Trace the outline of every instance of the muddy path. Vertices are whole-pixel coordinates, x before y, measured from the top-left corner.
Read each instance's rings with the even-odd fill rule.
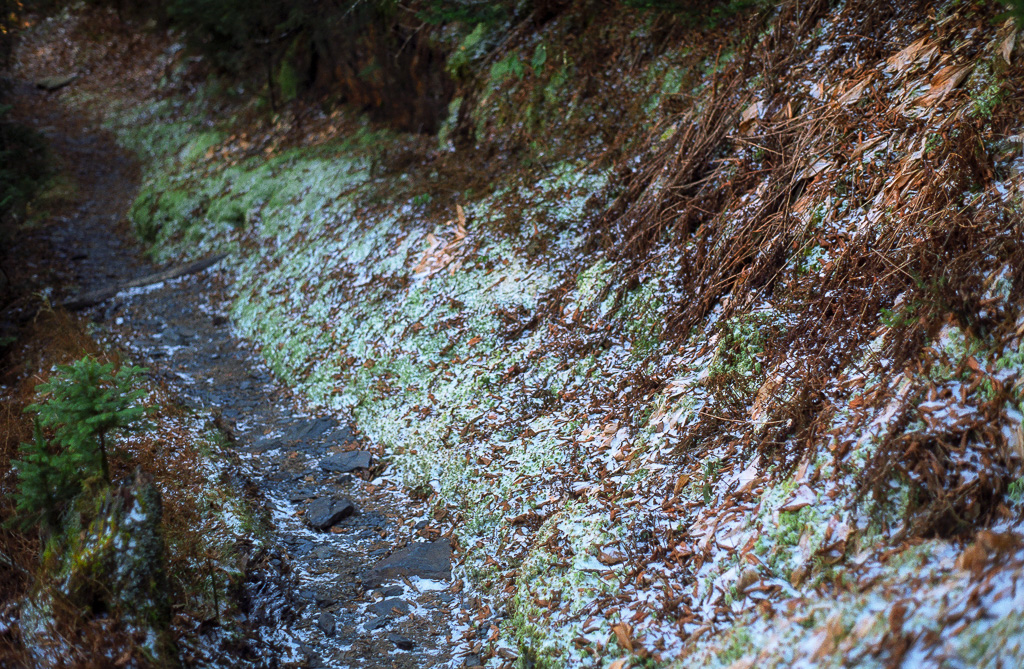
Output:
[[[464,603],[448,573],[451,549],[432,525],[427,506],[410,499],[389,477],[373,445],[364,443],[343,417],[314,413],[265,367],[254,346],[235,335],[228,314],[231,277],[218,265],[201,273],[120,293],[113,298],[80,312],[96,324],[95,336],[128,352],[132,362],[145,365],[199,416],[207,415],[224,432],[238,463],[273,522],[271,542],[277,549],[252,574],[253,623],[265,637],[265,656],[256,662],[267,666],[392,667],[473,666],[476,658],[455,661],[450,655],[453,622]],[[77,119],[26,85],[19,91],[32,115],[24,118],[45,134],[64,174],[74,182],[74,201],[39,230],[34,243],[46,246],[54,301],[144,276],[157,270],[129,235],[125,218],[138,182],[138,169],[107,134]],[[312,528],[308,519],[316,520],[322,529]]]

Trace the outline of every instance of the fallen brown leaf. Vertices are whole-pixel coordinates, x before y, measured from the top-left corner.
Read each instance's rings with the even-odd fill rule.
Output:
[[[988,560],[988,554],[984,547],[979,543],[973,543],[966,548],[958,557],[955,565],[962,570],[970,572],[975,579],[980,579]]]
[[[930,107],[940,102],[962,82],[973,69],[973,65],[950,65],[941,69],[932,79],[929,91],[915,101],[916,105]]]
[[[893,56],[887,59],[887,69],[901,74],[905,72],[916,62],[923,60],[928,60],[938,52],[938,46],[929,42],[928,37],[922,37],[905,48]]]
[[[621,646],[631,653],[633,652],[632,627],[628,623],[622,622],[624,623],[618,623],[612,626],[612,630],[620,646]]]
[[[1014,27],[1000,45],[998,51],[1008,65],[1012,65],[1011,57],[1014,47],[1018,31]]]

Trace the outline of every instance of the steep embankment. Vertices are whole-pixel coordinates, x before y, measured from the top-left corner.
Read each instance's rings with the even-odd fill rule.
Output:
[[[986,3],[896,4],[853,0],[838,7],[791,2],[708,29],[688,28],[664,15],[571,6],[529,29],[464,26],[451,63],[462,89],[438,138],[397,135],[341,112],[278,116],[273,124],[247,124],[240,105],[216,110],[212,84],[197,85],[188,104],[172,83],[189,65],[170,49],[160,63],[172,77],[161,100],[119,105],[107,117],[119,138],[147,161],[145,187],[133,209],[134,226],[161,259],[226,250],[236,277],[233,318],[276,370],[322,407],[348,413],[391,455],[392,473],[435,505],[437,518],[457,541],[462,577],[489,600],[468,623],[460,647],[496,665],[598,666],[646,661],[658,666],[788,666],[811,663],[996,665],[1021,661],[1021,512],[1024,244],[1021,216],[1021,56],[1017,29]],[[71,104],[96,104],[99,92],[83,87],[64,94]]]

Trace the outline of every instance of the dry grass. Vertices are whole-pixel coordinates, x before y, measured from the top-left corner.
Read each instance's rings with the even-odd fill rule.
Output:
[[[736,55],[698,95],[680,96],[678,113],[647,132],[648,144],[619,157],[620,196],[590,228],[591,248],[616,263],[617,275],[593,303],[596,309],[610,293],[621,303],[638,286],[655,278],[654,267],[677,266],[676,276],[658,276],[662,294],[670,295],[661,341],[669,347],[686,343],[715,310],[720,322],[749,317],[752,306],[769,300],[787,326],[764,329],[763,372],[754,388],[740,388],[726,375],[708,381],[715,403],[679,438],[679,451],[759,449],[767,466],[782,465],[782,471],[823,451],[833,439],[834,407],[848,403],[856,389],[843,384],[842,372],[862,364],[865,376],[903,369],[915,380],[916,395],[903,400],[913,405],[944,390],[926,379],[935,362],[927,346],[945,324],[954,324],[985,349],[998,350],[1013,337],[1015,304],[985,301],[986,282],[999,268],[1010,267],[1015,296],[1024,288],[1024,246],[1020,213],[995,209],[983,200],[965,206],[964,192],[983,192],[993,178],[992,140],[1017,131],[1024,98],[1007,88],[989,120],[970,116],[968,92],[959,89],[946,101],[937,143],[916,160],[925,121],[895,112],[886,92],[867,92],[855,103],[842,101],[843,92],[821,97],[789,97],[786,92],[803,89],[799,65],[838,33],[849,43],[829,50],[828,61],[814,66],[846,82],[864,81],[876,63],[913,41],[915,20],[928,10],[924,2],[907,6],[863,0],[847,4],[821,40],[813,35],[819,19],[831,10],[826,2],[781,4],[773,32],[757,42],[750,31],[716,38]],[[1009,513],[1000,502],[1019,465],[997,424],[1010,389],[998,387],[984,398],[972,394],[973,418],[951,432],[907,429],[923,416],[913,408],[887,436],[865,471],[856,473],[863,494],[881,497],[893,478],[911,482],[915,491],[909,526],[912,535],[953,535]],[[619,385],[633,388],[626,400],[611,395],[600,402],[628,416],[661,389],[662,380],[650,372],[667,348],[661,345]],[[837,192],[855,209],[879,202],[880,218],[853,236],[822,223],[836,214]],[[574,288],[578,264],[529,321],[511,323],[512,336],[546,321],[557,328],[562,298]],[[991,22],[992,8],[968,7],[959,21],[946,22],[931,38],[947,49],[961,42],[960,27]],[[903,159],[880,170],[855,159],[870,137],[892,137]],[[764,429],[749,430],[752,396],[782,368],[790,386],[765,403]],[[567,328],[553,356],[600,346],[610,335]],[[810,249],[825,249],[830,260],[818,272],[800,271],[800,259]],[[865,418],[894,398],[880,390],[857,402]],[[992,380],[991,370],[956,370],[969,379],[970,393]],[[860,361],[867,344],[884,332],[884,349],[870,361]],[[1001,74],[1005,82],[1019,81],[1024,75],[1020,57]],[[985,464],[981,477],[964,476],[964,462],[975,457]],[[894,324],[880,322],[889,309],[905,315]],[[832,453],[841,459],[849,445],[839,444]],[[961,50],[960,57],[971,60],[977,54]]]

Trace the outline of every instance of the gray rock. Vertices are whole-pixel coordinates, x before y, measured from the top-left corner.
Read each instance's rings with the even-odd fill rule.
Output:
[[[378,595],[384,598],[396,597],[401,596],[404,592],[403,586],[390,586],[390,587],[379,589],[377,592]]]
[[[316,418],[318,419],[306,420],[293,426],[288,432],[284,439],[289,440],[297,440],[305,438],[317,438],[336,428],[339,424],[335,419],[331,418]]]
[[[315,529],[326,530],[337,523],[355,512],[355,507],[351,500],[346,499],[320,498],[310,503],[307,508],[305,516],[306,521]]]
[[[321,460],[320,467],[325,471],[339,473],[346,473],[361,469],[369,469],[372,459],[372,454],[366,451],[349,451],[331,455]]]
[[[360,578],[365,588],[374,588],[380,586],[384,581],[402,576],[416,576],[429,579],[446,580],[451,579],[451,547],[448,539],[442,539],[429,543],[414,543],[394,553],[364,573]]]
[[[323,545],[315,547],[311,552],[311,556],[319,560],[329,559],[337,555],[337,549],[332,545]]]
[[[373,511],[369,511],[360,515],[347,518],[343,523],[345,526],[352,527],[383,528],[388,526],[389,522],[387,518],[379,512]],[[384,549],[385,554],[388,549]]]
[[[36,86],[41,89],[50,92],[58,90],[66,86],[75,81],[79,77],[78,73],[74,73],[69,75],[58,75],[47,77],[40,79],[36,82]]]
[[[368,608],[369,612],[378,617],[394,617],[408,613],[410,609],[409,603],[399,598],[389,598],[375,603]]]
[[[380,616],[382,617],[375,618],[371,620],[364,625],[364,630],[369,632],[380,628],[386,625],[389,619],[385,616]]]
[[[309,489],[298,489],[287,495],[287,500],[294,503],[304,501],[312,498],[315,496],[315,492]]]
[[[413,640],[407,637],[393,633],[389,633],[386,638],[393,643],[398,649],[409,651],[413,649],[415,645]]]
[[[335,629],[335,619],[333,615],[327,612],[323,612],[319,616],[316,623],[318,628],[327,636],[333,636]]]

